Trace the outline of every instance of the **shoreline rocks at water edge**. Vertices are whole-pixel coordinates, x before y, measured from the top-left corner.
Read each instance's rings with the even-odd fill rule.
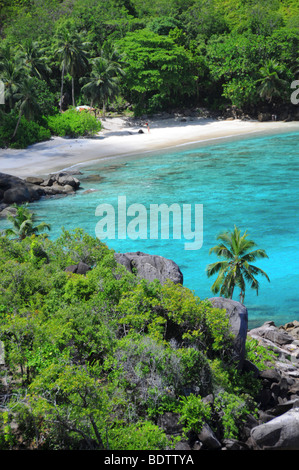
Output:
[[[43,197],[52,197],[73,194],[80,188],[80,181],[74,176],[81,173],[78,171],[71,171],[64,171],[49,175],[47,178],[33,177],[28,177],[24,179],[11,175],[0,172],[0,217],[6,217],[8,211],[13,214],[15,211],[14,204],[21,204],[36,201]]]

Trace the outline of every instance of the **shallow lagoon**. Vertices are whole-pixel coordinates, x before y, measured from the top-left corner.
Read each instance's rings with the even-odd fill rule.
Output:
[[[41,201],[30,205],[40,218],[52,224],[51,239],[60,235],[62,225],[69,230],[79,226],[95,237],[96,224],[101,219],[95,215],[97,206],[106,202],[114,207],[117,215],[118,196],[126,196],[127,207],[135,203],[142,204],[149,211],[150,204],[189,204],[193,210],[195,204],[203,204],[203,244],[200,250],[188,250],[184,249],[185,239],[150,239],[150,232],[146,239],[105,240],[109,247],[121,252],[132,251],[141,251],[171,258],[179,265],[184,275],[184,285],[192,290],[201,298],[212,297],[210,287],[213,281],[207,278],[205,271],[207,264],[216,261],[215,257],[209,254],[209,249],[217,243],[216,236],[222,230],[232,230],[235,224],[243,231],[247,230],[250,237],[256,241],[259,247],[265,249],[270,258],[254,263],[268,273],[271,283],[260,277],[260,290],[258,296],[247,287],[245,302],[249,312],[249,328],[272,320],[278,325],[293,320],[299,320],[299,311],[296,288],[299,280],[299,259],[297,246],[299,238],[298,209],[299,197],[299,137],[295,132],[268,135],[226,139],[203,144],[194,144],[122,159],[109,159],[81,169],[81,189],[73,196]],[[2,220],[0,229],[6,224]],[[235,300],[239,299],[236,291]]]

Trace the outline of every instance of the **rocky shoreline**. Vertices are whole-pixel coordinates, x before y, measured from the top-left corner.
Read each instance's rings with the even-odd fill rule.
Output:
[[[49,175],[47,178],[35,177],[28,177],[24,179],[0,172],[0,218],[6,217],[7,212],[13,213],[17,210],[12,206],[35,201],[36,201],[43,197],[52,197],[65,196],[76,193],[80,186],[80,181],[74,176],[82,173],[76,170],[64,171]]]
[[[249,415],[240,432],[240,439],[222,439],[212,430],[208,424],[204,425],[200,434],[190,434],[188,442],[183,440],[178,443],[176,449],[181,451],[206,450],[299,450],[299,321],[294,321],[278,327],[271,320],[259,327],[248,331],[243,339],[252,338],[268,350],[276,355],[276,361],[265,364],[266,368],[261,371],[247,360],[243,361],[243,371],[251,371],[260,382],[261,388],[258,399],[258,407],[257,416]],[[160,418],[160,425],[165,431],[180,435],[181,430],[178,424],[178,417],[173,413],[167,413]],[[204,401],[213,404],[213,396],[203,397]],[[228,308],[227,313],[231,315],[232,309]]]

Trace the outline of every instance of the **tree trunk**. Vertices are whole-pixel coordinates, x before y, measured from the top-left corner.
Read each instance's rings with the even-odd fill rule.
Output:
[[[16,134],[20,123],[21,118],[23,113],[22,114],[22,110],[20,110],[20,111],[17,123],[12,137],[12,140],[14,140]]]
[[[94,419],[92,415],[90,413],[89,417],[93,428],[100,448],[103,449],[104,449],[104,445],[99,431]]]
[[[73,107],[75,107],[75,103],[74,92],[74,78],[72,75],[72,103]]]
[[[60,113],[62,110],[62,104],[63,88],[64,77],[65,65],[63,60],[62,70],[61,83],[61,88],[60,105]]]
[[[103,100],[103,119],[105,119],[106,108],[105,104],[105,100]]]

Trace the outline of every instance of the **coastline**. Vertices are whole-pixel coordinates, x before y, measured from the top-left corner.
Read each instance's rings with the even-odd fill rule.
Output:
[[[44,176],[79,165],[84,166],[96,161],[112,158],[124,158],[130,155],[136,155],[157,150],[186,145],[208,142],[224,138],[230,138],[255,134],[299,131],[299,121],[290,122],[274,121],[267,122],[234,120],[217,120],[203,118],[181,119],[174,118],[168,119],[148,119],[150,131],[149,133],[144,122],[131,123],[124,118],[107,118],[102,122],[104,129],[92,138],[74,138],[74,139],[55,137],[48,141],[37,143],[25,149],[0,149],[0,171],[9,174],[23,178],[30,176]]]

